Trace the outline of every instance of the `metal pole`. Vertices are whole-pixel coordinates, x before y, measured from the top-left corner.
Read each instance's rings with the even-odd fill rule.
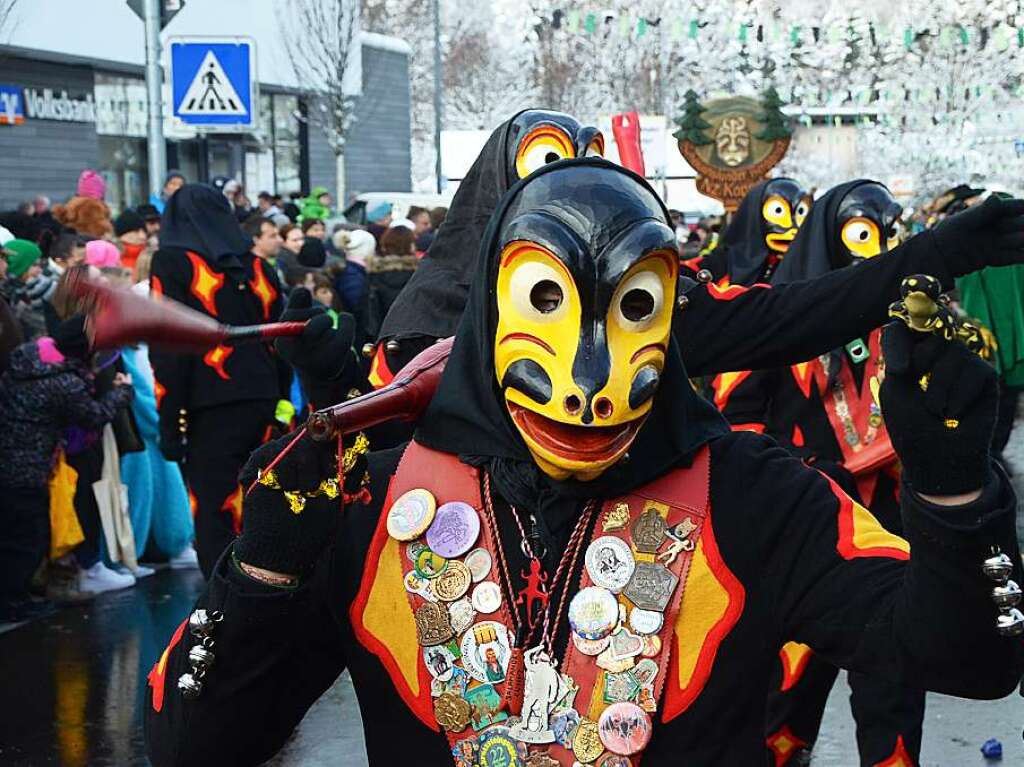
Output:
[[[162,98],[162,73],[160,63],[161,44],[160,39],[161,22],[160,5],[161,0],[144,0],[144,19],[146,60],[145,71],[147,90],[148,112],[148,146],[149,182],[150,192],[158,196],[162,191],[163,180],[166,175],[166,148],[163,133]]]
[[[435,163],[435,167],[437,191],[439,195],[443,190],[442,183],[441,141],[442,121],[442,67],[440,37],[441,33],[440,0],[433,0],[434,22],[434,97]]]

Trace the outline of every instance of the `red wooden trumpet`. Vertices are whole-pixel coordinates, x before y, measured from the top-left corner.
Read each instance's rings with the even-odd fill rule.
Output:
[[[422,415],[437,389],[453,343],[453,337],[439,341],[416,356],[395,375],[391,383],[379,389],[313,413],[307,420],[306,429],[314,439],[322,440],[357,432],[390,420],[415,421]]]
[[[221,323],[211,317],[167,298],[155,299],[111,286],[84,273],[77,273],[70,278],[69,286],[74,295],[82,301],[87,316],[86,331],[94,350],[111,349],[142,341],[152,345],[189,350],[203,350],[220,344],[301,335],[305,322],[282,322],[248,326],[232,326]]]

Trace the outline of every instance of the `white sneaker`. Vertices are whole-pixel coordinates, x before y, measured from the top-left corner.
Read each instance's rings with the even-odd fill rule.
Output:
[[[90,568],[82,570],[79,575],[79,589],[84,592],[88,592],[97,594],[127,588],[135,585],[136,578],[129,573],[120,573],[107,568],[102,562],[98,562]]]
[[[193,545],[189,545],[177,555],[169,559],[169,564],[172,569],[199,569],[198,557]]]

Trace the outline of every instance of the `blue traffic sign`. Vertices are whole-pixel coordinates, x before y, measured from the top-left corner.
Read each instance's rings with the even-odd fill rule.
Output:
[[[183,126],[221,131],[243,131],[255,128],[257,122],[256,111],[258,102],[256,91],[255,42],[246,38],[170,38],[170,48],[172,111],[173,118]]]

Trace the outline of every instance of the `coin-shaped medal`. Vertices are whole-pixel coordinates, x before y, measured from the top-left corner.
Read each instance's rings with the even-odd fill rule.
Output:
[[[482,581],[489,575],[492,565],[493,560],[489,552],[485,549],[481,548],[477,548],[467,554],[464,559],[465,564],[469,567],[474,584]]]
[[[471,583],[471,575],[469,570],[460,560],[450,560],[442,573],[431,582],[431,592],[439,599],[445,602],[452,602],[462,598],[467,592]]]
[[[419,537],[427,530],[433,520],[436,509],[436,502],[432,494],[424,489],[414,489],[405,493],[394,502],[388,512],[387,521],[387,529],[390,536],[401,541],[409,541]]]
[[[569,620],[573,631],[585,639],[598,640],[608,636],[617,625],[619,616],[618,603],[614,595],[606,589],[596,586],[591,586],[580,590],[571,600],[568,611]]]
[[[480,519],[476,510],[465,502],[450,502],[444,504],[437,509],[432,522],[426,532],[426,541],[432,550],[449,559],[460,556],[468,551],[477,540],[480,530]]]
[[[444,692],[434,702],[435,715],[438,722],[447,732],[460,732],[468,726],[470,717],[470,705],[465,699],[450,692]]]
[[[494,613],[500,608],[502,600],[500,588],[497,583],[490,581],[483,581],[474,588],[472,595],[472,605],[478,612],[486,614]]]
[[[614,536],[602,536],[592,541],[588,547],[585,558],[586,568],[594,584],[615,593],[620,592],[630,580],[635,568],[635,560],[628,544],[621,539]]]

